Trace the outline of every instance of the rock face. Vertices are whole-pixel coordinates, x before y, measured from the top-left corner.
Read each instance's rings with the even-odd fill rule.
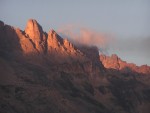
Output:
[[[54,30],[50,30],[48,34],[43,32],[43,31],[42,27],[38,24],[36,20],[31,19],[29,20],[28,21],[24,32],[24,34],[25,32],[24,37],[29,38],[34,48],[35,49],[36,49],[39,54],[43,54],[41,53],[52,55],[56,55],[60,54],[59,59],[62,55],[62,57],[68,56],[66,57],[74,57],[75,55],[79,56],[75,58],[78,58],[83,56],[82,52],[81,52],[76,48],[66,39],[61,38]],[[22,45],[23,41],[21,44]]]
[[[82,61],[87,60],[87,59],[84,54],[71,43],[66,39],[61,38],[54,30],[50,30],[48,34],[47,43],[47,53],[50,55],[52,55],[56,57],[60,57],[58,58],[57,59],[58,62],[60,59],[60,62],[64,60],[65,58],[65,61],[68,61],[73,59],[76,60]],[[61,58],[62,56],[63,60]]]
[[[19,40],[19,43],[21,47],[22,51],[22,53],[26,55],[31,54],[37,54],[38,52],[38,51],[35,46],[35,45],[29,37],[25,35],[25,33],[19,29],[16,29],[15,31],[18,36]]]
[[[80,48],[75,47],[73,44],[66,39],[61,38],[54,30],[50,30],[48,34],[44,32],[42,28],[38,23],[37,21],[33,19],[29,19],[26,26],[25,30],[23,31],[18,28],[15,28],[8,25],[4,25],[4,23],[2,22],[0,22],[1,31],[0,32],[1,37],[0,40],[1,45],[0,46],[2,46],[0,50],[5,52],[9,50],[6,49],[12,49],[8,51],[11,51],[15,55],[17,54],[24,57],[28,57],[29,60],[36,63],[41,63],[46,62],[52,64],[52,63],[66,65],[65,63],[75,63],[75,65],[70,66],[72,70],[74,70],[73,67],[76,68],[84,68],[80,70],[83,70],[91,73],[91,72],[95,70],[93,69],[96,68],[99,70],[103,67],[100,62],[97,60],[98,61],[97,64],[100,64],[100,65],[92,66],[92,62],[96,63],[96,61],[94,61],[95,57],[97,59],[97,56],[94,56],[91,60],[91,57],[88,52],[81,51]],[[63,66],[63,69],[61,66],[62,71],[67,66]],[[95,51],[98,52],[98,50]]]
[[[146,65],[138,66],[134,65],[136,64],[131,63],[127,63],[127,62],[120,59],[116,54],[112,54],[112,56],[100,55],[100,60],[103,64],[105,68],[119,70],[123,72],[127,72],[125,73],[131,72],[135,72],[145,74],[150,74],[150,67]]]
[[[138,73],[139,76],[135,76],[135,71],[131,70],[128,77],[126,73],[122,73],[122,69],[126,66],[141,70],[139,72],[144,72],[149,70],[148,66],[144,65],[138,68],[133,64],[129,64],[123,61],[115,55],[112,55],[112,57],[108,57],[103,55],[100,57],[101,61],[99,60],[99,56],[98,49],[94,47],[85,46],[83,45],[79,47],[74,45],[66,39],[61,38],[54,30],[50,30],[48,34],[43,31],[41,26],[37,22],[36,20],[30,19],[27,23],[26,29],[23,31],[17,28],[7,25],[0,21],[0,112],[5,113],[149,113],[150,109],[150,76],[140,76],[145,74]],[[108,68],[114,68],[112,70]]]
[[[47,40],[42,28],[37,22],[36,20],[31,19],[29,20],[28,20],[25,30],[25,32],[26,36],[30,38],[31,42],[33,42],[35,47],[38,51],[38,52],[42,53],[40,52],[44,53],[42,52],[46,51],[46,42]]]

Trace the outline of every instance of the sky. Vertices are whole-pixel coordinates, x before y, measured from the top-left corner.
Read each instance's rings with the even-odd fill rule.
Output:
[[[110,56],[113,53],[115,53],[124,60],[135,63],[138,65],[146,64],[150,65],[150,51],[149,53],[150,47],[150,0],[0,0],[0,20],[7,24],[18,27],[24,30],[27,20],[31,18],[35,19],[42,25],[43,29],[47,32],[51,29],[58,31],[64,31],[64,29],[74,33],[74,29],[79,29],[80,31],[83,27],[86,31],[90,31],[91,39],[92,41],[92,36],[97,38],[101,38],[103,39],[102,35],[107,34],[107,39],[110,35],[111,42],[106,42],[108,46],[107,48],[107,52]],[[70,27],[66,26],[73,26],[73,31],[71,31]],[[100,44],[102,43],[96,43],[96,45]],[[99,35],[93,35],[94,33]]]

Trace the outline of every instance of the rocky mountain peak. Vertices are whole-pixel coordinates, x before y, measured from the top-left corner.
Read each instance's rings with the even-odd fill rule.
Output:
[[[53,29],[49,31],[48,36],[47,42],[48,44],[48,50],[50,50],[52,48],[56,48],[57,49],[62,45],[63,41],[63,40]]]
[[[133,63],[128,63],[125,61],[124,61],[117,56],[116,54],[112,54],[111,56],[107,56],[103,54],[100,55],[100,60],[104,66],[104,67],[108,69],[112,69],[119,70],[126,73],[133,72],[145,74],[150,74],[150,67],[146,65],[138,66],[137,66]]]
[[[64,46],[67,48],[73,49],[74,48],[73,44],[68,41],[68,39],[64,39]]]
[[[39,37],[40,35],[43,31],[42,27],[38,24],[36,20],[32,19],[29,19],[27,22],[27,24],[25,30],[26,34],[30,35],[28,36],[32,38],[38,38],[37,39],[42,37]],[[39,35],[38,37],[35,36],[35,34],[36,32],[38,36]]]
[[[35,48],[40,52],[46,51],[45,50],[46,36],[45,35],[42,28],[38,23],[37,21],[33,19],[29,19],[27,22],[26,29],[25,27],[25,32],[26,36],[30,38],[33,43],[35,44]]]
[[[33,56],[29,58],[33,59],[31,58],[34,56],[44,55],[45,57],[49,57],[51,58],[48,60],[54,61],[65,62],[66,60],[71,61],[71,59],[78,59],[78,60],[82,59],[87,59],[80,50],[73,46],[73,44],[66,39],[61,38],[53,29],[49,31],[49,33],[48,34],[44,32],[42,28],[38,23],[37,21],[33,19],[29,19],[27,22],[27,24],[25,30],[23,31],[18,28],[15,28],[9,25],[6,25],[2,22],[0,22],[1,29],[0,30],[0,47],[4,49],[1,50],[5,51],[6,49],[6,51],[10,50],[13,54],[14,50],[16,52],[20,51],[21,53],[22,54],[26,56]],[[52,59],[57,59],[55,60],[50,60]],[[12,40],[13,38],[13,42]],[[14,54],[16,54],[15,52]]]

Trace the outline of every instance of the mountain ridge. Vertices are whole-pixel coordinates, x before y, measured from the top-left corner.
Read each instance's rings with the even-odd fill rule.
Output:
[[[124,61],[115,54],[110,55],[112,56],[107,56],[103,54],[100,55],[100,60],[104,66],[105,68],[109,69],[113,69],[118,70],[122,72],[127,73],[136,72],[140,74],[148,74],[149,76],[150,72],[150,66],[146,65],[137,66],[136,64],[132,63],[128,63],[125,61]]]
[[[113,56],[113,61],[109,67],[116,67],[112,69],[107,68],[105,64],[103,66],[101,59],[99,55],[98,48],[93,46],[83,45],[78,46],[74,45],[66,39],[61,38],[54,30],[50,30],[49,33],[44,32],[41,27],[36,20],[30,19],[27,23],[25,30],[20,30],[19,28],[15,28],[0,21],[0,101],[0,112],[5,113],[119,113],[149,113],[150,109],[150,76],[144,76],[147,74],[142,74],[131,70],[131,72],[127,73],[122,72],[117,64],[113,62],[118,62],[119,60],[118,56]]]
[[[74,62],[78,62],[79,64],[77,65],[82,65],[81,67],[83,67],[85,71],[87,70],[92,72],[93,66],[92,68],[92,64],[96,69],[97,67],[99,71],[104,69],[104,68],[97,55],[92,57],[87,54],[93,51],[92,49],[89,49],[89,51],[81,51],[81,48],[79,48],[75,46],[70,42],[66,39],[64,39],[57,34],[53,29],[48,32],[49,33],[44,32],[41,26],[37,21],[33,19],[29,19],[27,22],[27,24],[25,30],[23,31],[18,28],[15,28],[8,25],[2,24],[1,29],[2,39],[1,37],[0,42],[2,42],[1,47],[2,45],[1,50],[5,51],[5,49],[9,48],[13,49],[11,51],[12,53],[15,52],[14,54],[25,58],[30,59],[30,61],[37,63],[48,62],[56,64],[60,64],[68,62],[69,63]],[[90,65],[91,69],[86,69],[86,65]],[[8,45],[7,41],[11,41],[9,43],[10,48],[5,46]],[[95,67],[95,63],[100,64]],[[99,50],[95,49],[96,52],[99,52],[97,51]],[[2,43],[5,41],[7,43]],[[85,64],[85,67],[84,65],[81,64]],[[13,41],[10,40],[14,39],[13,40]],[[96,60],[97,62],[94,61]]]

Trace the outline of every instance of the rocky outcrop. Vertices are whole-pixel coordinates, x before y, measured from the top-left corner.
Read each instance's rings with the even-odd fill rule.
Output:
[[[66,55],[74,57],[76,55],[79,57],[83,56],[83,53],[79,51],[76,47],[72,46],[74,45],[72,44],[66,39],[61,38],[54,30],[50,30],[48,34],[47,44],[48,52],[49,54],[53,53],[57,54],[61,54],[62,56]]]
[[[38,52],[38,51],[35,46],[31,39],[25,35],[24,36],[24,32],[19,29],[16,29],[15,31],[18,36],[20,45],[22,50],[22,53],[26,55],[28,55],[29,53],[29,55],[33,54],[37,54]]]
[[[18,46],[18,49],[22,50],[22,54],[34,54],[32,53],[39,54],[51,54],[54,52],[58,54],[61,53],[68,56],[78,55],[83,56],[82,52],[81,52],[76,48],[66,39],[61,38],[54,30],[51,30],[48,34],[43,31],[42,27],[38,24],[36,20],[32,19],[28,20],[28,21],[24,32],[18,28],[15,28],[11,26],[7,25],[6,25],[2,22],[0,22],[0,36],[1,50],[3,47],[3,50],[11,49],[15,51],[17,50],[18,51],[15,46]]]
[[[37,21],[33,19],[29,19],[26,26],[25,30],[23,31],[18,28],[15,28],[8,25],[5,25],[2,21],[0,24],[1,29],[0,32],[1,37],[0,39],[1,47],[0,49],[6,52],[9,50],[6,49],[12,49],[10,50],[14,55],[16,54],[21,55],[26,59],[31,59],[27,61],[38,63],[46,62],[52,64],[52,63],[56,64],[61,64],[62,67],[59,65],[60,69],[65,70],[72,71],[76,70],[77,73],[78,72],[85,72],[83,71],[90,73],[95,72],[96,69],[98,73],[100,71],[98,70],[103,70],[103,67],[101,63],[98,59],[98,51],[96,48],[90,47],[85,47],[79,48],[81,47],[76,47],[70,42],[66,39],[61,38],[54,30],[50,30],[48,34],[44,32],[42,28],[38,23]],[[69,66],[62,66],[67,64],[68,63],[67,65],[71,65],[68,67],[73,67],[71,68],[65,68]],[[78,70],[83,70],[81,71],[77,71]]]
[[[48,51],[51,51],[52,48],[57,49],[55,50],[59,49],[60,49],[60,48],[63,44],[63,40],[54,30],[50,30],[48,34],[48,41],[47,39],[48,47]]]
[[[99,55],[98,48],[95,46],[88,46],[84,45],[80,45],[78,46],[81,51],[91,60],[89,61],[93,61],[91,63],[91,67],[92,67],[94,71],[95,69],[95,72],[99,70],[99,69],[96,68],[102,68],[100,69],[104,70],[104,67],[102,63],[99,59]]]
[[[46,49],[46,39],[47,41],[46,36],[43,31],[42,27],[38,24],[36,20],[32,19],[29,19],[26,26],[25,31],[25,35],[30,38],[30,40],[34,45],[38,52],[43,53]]]
[[[136,64],[131,63],[127,63],[127,62],[120,59],[116,54],[112,54],[111,56],[107,56],[102,54],[101,56],[100,54],[100,60],[103,64],[105,68],[119,70],[126,73],[133,72],[135,72],[145,74],[150,74],[150,67],[146,65],[138,66],[134,65]]]

